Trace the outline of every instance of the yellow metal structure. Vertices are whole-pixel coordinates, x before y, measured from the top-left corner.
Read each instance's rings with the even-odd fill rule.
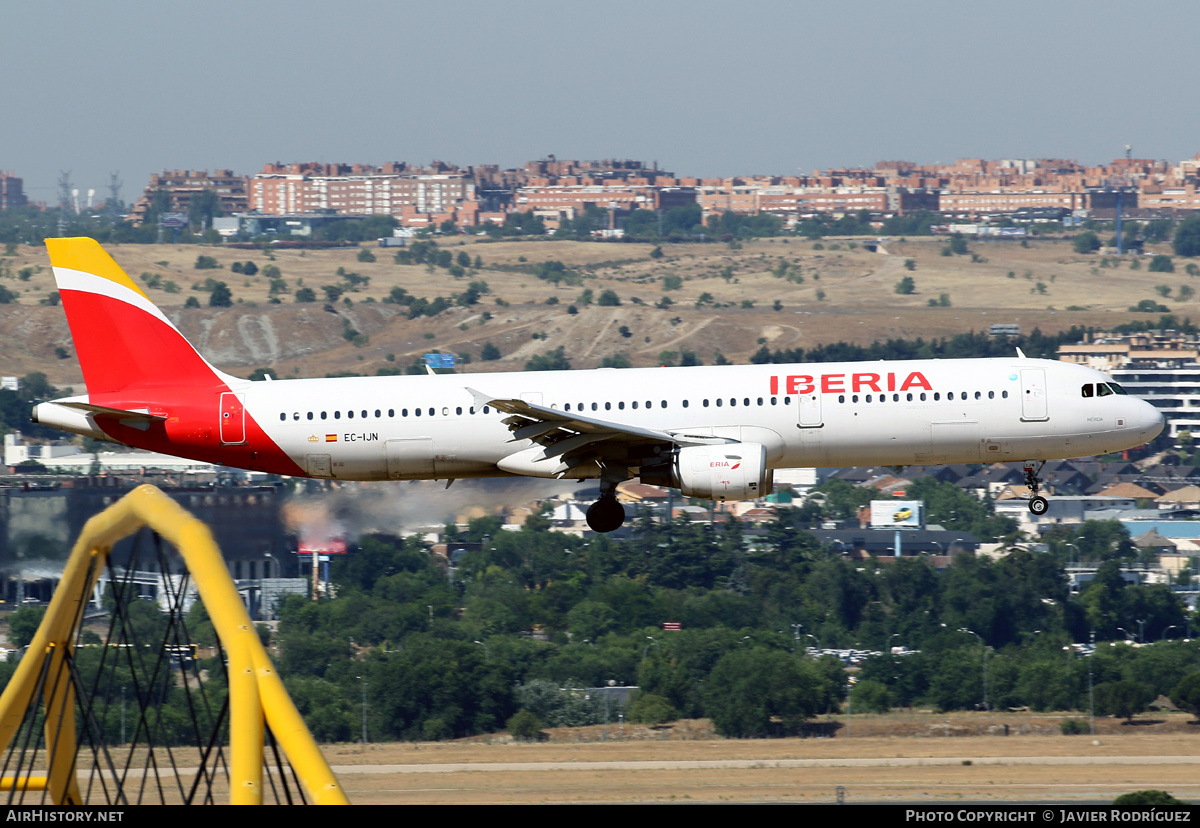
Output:
[[[144,484],[87,522],[73,549],[43,621],[0,700],[0,753],[6,751],[20,728],[29,705],[42,697],[47,769],[46,776],[7,776],[0,780],[0,790],[48,791],[51,802],[60,805],[84,805],[76,779],[76,691],[61,662],[73,653],[76,624],[115,543],[147,526],[176,548],[183,557],[228,657],[230,728],[230,804],[261,804],[263,797],[264,725],[271,730],[312,802],[319,804],[350,804],[280,680],[256,632],[208,527],[155,487]]]

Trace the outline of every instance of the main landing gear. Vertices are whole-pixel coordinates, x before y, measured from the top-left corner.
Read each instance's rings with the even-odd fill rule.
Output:
[[[616,482],[610,481],[601,481],[600,498],[586,510],[586,519],[589,526],[594,532],[605,533],[614,531],[623,525],[625,518],[625,509],[617,500],[615,494]]]
[[[1048,510],[1048,500],[1038,494],[1040,487],[1040,480],[1038,476],[1047,461],[1025,461],[1024,468],[1025,483],[1031,494],[1028,504],[1029,511],[1036,516],[1044,515]]]

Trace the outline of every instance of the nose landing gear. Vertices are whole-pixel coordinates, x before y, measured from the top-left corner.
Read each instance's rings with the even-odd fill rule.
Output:
[[[1044,515],[1048,510],[1049,504],[1047,499],[1039,495],[1040,485],[1040,480],[1038,476],[1047,461],[1031,461],[1025,461],[1024,468],[1025,483],[1031,493],[1028,505],[1029,511],[1036,516]]]

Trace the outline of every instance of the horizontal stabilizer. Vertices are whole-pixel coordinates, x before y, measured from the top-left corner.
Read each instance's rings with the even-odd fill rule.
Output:
[[[166,414],[151,414],[148,409],[138,410],[130,410],[118,409],[81,402],[58,402],[59,405],[80,410],[99,416],[106,416],[118,418],[125,420],[162,421],[168,419]]]

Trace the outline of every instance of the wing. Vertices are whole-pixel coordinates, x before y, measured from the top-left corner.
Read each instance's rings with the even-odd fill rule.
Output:
[[[580,412],[566,412],[517,399],[496,398],[468,387],[477,408],[488,406],[510,415],[503,421],[513,435],[510,442],[534,441],[534,447],[516,451],[497,464],[503,470],[532,476],[595,476],[591,474],[570,473],[578,469],[597,466],[640,466],[645,460],[659,456],[678,446],[735,442],[730,439],[643,428],[588,416]]]

